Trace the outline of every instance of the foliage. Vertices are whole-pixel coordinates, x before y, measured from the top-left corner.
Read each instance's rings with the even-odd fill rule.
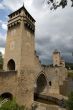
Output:
[[[5,103],[1,106],[0,110],[26,110],[24,106],[18,106],[18,105],[15,100],[9,100],[9,101]]]
[[[73,72],[68,72],[68,77],[69,77],[73,79]]]
[[[0,70],[3,69],[3,62],[2,53],[0,51]]]
[[[73,63],[67,63],[66,61],[65,65],[67,69],[71,68],[69,69],[73,70]]]
[[[72,91],[68,98],[68,101],[66,101],[66,105],[68,110],[73,110],[73,93]]]
[[[54,9],[56,9],[61,6],[63,8],[65,8],[67,6],[68,2],[69,1],[71,1],[71,5],[73,8],[73,0],[52,0],[47,0],[47,3],[52,5],[51,10]]]

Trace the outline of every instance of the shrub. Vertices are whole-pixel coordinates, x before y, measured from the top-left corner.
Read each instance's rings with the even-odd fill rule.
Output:
[[[23,106],[19,106],[16,102],[15,100],[9,100],[9,101],[5,103],[1,106],[0,110],[25,110],[25,107]]]
[[[68,110],[73,110],[73,93],[72,91],[68,98],[68,101],[66,101],[66,105]]]

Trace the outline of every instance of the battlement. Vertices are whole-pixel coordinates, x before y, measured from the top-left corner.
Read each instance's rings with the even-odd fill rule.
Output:
[[[21,14],[22,10],[26,16],[33,22],[35,22],[35,20],[29,13],[24,6],[24,4],[22,7],[8,15],[10,19],[11,19]]]
[[[33,32],[35,25],[34,27],[35,23],[35,20],[34,19],[28,12],[24,6],[24,4],[22,7],[9,15],[7,16],[9,16],[8,27],[9,28],[14,26],[15,25],[21,24],[19,23],[23,20],[25,23],[29,24],[30,30],[31,28]]]
[[[23,19],[22,18],[22,16],[20,15],[16,16],[16,17],[9,20],[8,23],[8,29],[11,29],[21,24],[21,21],[23,20],[24,24],[24,26],[30,30],[30,31],[34,32],[35,30],[35,26],[33,22],[26,16],[23,16]]]

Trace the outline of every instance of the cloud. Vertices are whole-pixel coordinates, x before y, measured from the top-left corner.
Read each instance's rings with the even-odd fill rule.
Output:
[[[72,53],[73,51],[73,26],[72,24],[73,20],[73,8],[66,7],[63,11],[60,7],[58,10],[54,11],[46,11],[49,9],[47,9],[44,14],[44,11],[40,14],[39,19],[39,23],[35,24],[37,25],[36,36],[36,46],[37,52],[39,49],[42,54],[39,54],[41,58],[42,59],[47,58],[48,61],[49,57],[50,57],[51,60],[51,55],[54,50],[54,49],[58,49],[60,51],[66,56],[67,53]],[[38,13],[37,17],[39,15]],[[43,51],[44,49],[45,51],[45,52]]]
[[[2,5],[0,2],[0,9],[4,9],[3,3]]]
[[[6,40],[5,36],[0,33],[0,48],[5,48],[5,41],[6,43],[5,39]]]
[[[32,0],[27,0],[29,1],[25,0],[20,0],[22,1],[18,0],[3,0],[2,3],[3,7],[4,6],[12,11],[13,11],[21,7],[23,4],[24,2],[24,6],[25,4],[27,8],[27,4],[29,8],[30,4],[31,6]]]
[[[7,22],[5,22],[1,20],[0,21],[0,26],[2,29],[7,30]]]
[[[8,24],[4,23],[3,22],[2,27],[4,30],[7,30],[7,25]]]
[[[9,10],[13,11],[17,9],[22,6],[22,5],[24,1],[25,6],[30,13],[35,19],[36,20],[36,24],[35,41],[35,46],[41,60],[43,61],[45,59],[49,60],[50,62],[52,53],[55,50],[53,49],[57,49],[62,52],[64,56],[68,55],[69,52],[70,54],[73,50],[73,23],[72,25],[73,21],[73,8],[72,8],[69,6],[68,5],[65,9],[61,9],[61,7],[54,11],[50,11],[48,5],[45,4],[47,3],[43,1],[45,0],[20,0],[22,1],[18,0],[3,0],[2,5],[6,8],[11,9]],[[6,29],[6,23],[3,22],[2,24],[0,23],[2,28],[5,29]]]
[[[3,0],[2,3],[6,8],[8,8],[13,11],[14,10],[16,10],[20,5],[21,4],[20,0]]]

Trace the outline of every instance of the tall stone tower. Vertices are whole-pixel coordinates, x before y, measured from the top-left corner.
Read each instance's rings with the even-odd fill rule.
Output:
[[[35,26],[35,21],[34,19],[28,12],[25,8],[24,5],[22,7],[9,15],[8,27],[7,36],[6,46],[5,51],[4,66],[4,70],[18,70],[20,73],[20,69],[21,71],[26,65],[26,67],[29,66],[34,66],[34,42]]]
[[[12,84],[17,86],[15,87],[14,88],[15,93],[13,93],[15,98],[16,98],[17,103],[21,105],[27,105],[25,106],[30,107],[32,105],[34,97],[34,84],[36,77],[35,75],[39,74],[41,66],[37,57],[36,57],[34,48],[36,47],[34,45],[35,41],[34,43],[35,31],[35,22],[34,18],[30,15],[23,5],[22,7],[9,15],[8,27],[7,36],[6,46],[5,50],[4,65],[4,70],[6,71],[10,71],[7,73],[11,72],[15,72],[18,74],[16,74],[17,76],[15,80],[15,83]],[[17,71],[12,71],[15,70]],[[11,87],[10,85],[9,88]]]
[[[53,66],[60,66],[60,52],[58,52],[57,48],[53,53]]]

